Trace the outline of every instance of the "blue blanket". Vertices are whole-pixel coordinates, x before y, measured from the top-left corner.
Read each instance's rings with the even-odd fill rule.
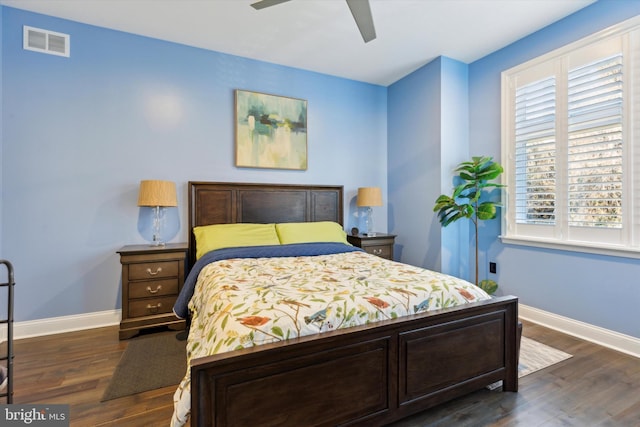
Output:
[[[209,252],[200,258],[191,269],[187,278],[173,308],[175,315],[182,319],[187,319],[189,312],[188,305],[194,292],[197,279],[201,270],[207,265],[213,262],[226,259],[239,258],[287,257],[298,256],[312,256],[333,254],[357,251],[362,251],[362,249],[341,243],[334,243],[325,242],[321,243],[306,243],[283,245],[277,245],[246,247],[226,248]]]

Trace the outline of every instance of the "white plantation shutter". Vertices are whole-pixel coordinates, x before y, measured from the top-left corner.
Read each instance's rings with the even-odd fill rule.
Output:
[[[515,185],[516,207],[516,221],[521,223],[538,224],[555,224],[555,196],[556,192],[555,169],[556,154],[555,125],[556,107],[555,78],[553,77],[531,83],[516,90],[515,109]]]
[[[569,72],[568,87],[568,180],[569,226],[617,228],[622,227],[623,148],[622,132],[623,96],[622,65],[622,54],[600,60]]]
[[[619,29],[609,29],[503,73],[503,165],[505,169],[507,209],[503,226],[503,241],[549,247],[560,247],[591,252],[620,254],[640,258],[640,131],[640,33],[640,17],[619,25]]]

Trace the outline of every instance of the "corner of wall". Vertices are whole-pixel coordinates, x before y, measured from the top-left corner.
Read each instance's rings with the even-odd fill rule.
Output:
[[[469,128],[469,74],[468,65],[459,61],[446,57],[441,57],[440,66],[440,88],[441,92],[440,105],[441,112],[440,125],[441,149],[440,153],[441,175],[441,191],[445,194],[450,194],[453,188],[453,171],[460,162],[468,160],[470,143]],[[441,245],[441,272],[469,280],[471,273],[470,269],[472,252],[469,244],[470,240],[470,227],[468,222],[452,224],[442,230]]]
[[[469,93],[468,89],[469,75],[468,65],[453,59],[441,56],[391,85],[388,90],[389,117],[388,122],[388,169],[389,197],[391,204],[413,208],[398,210],[396,215],[391,215],[391,231],[399,236],[396,240],[400,255],[400,261],[464,278],[470,275],[469,227],[462,223],[443,228],[432,210],[434,201],[440,193],[450,193],[453,187],[452,171],[457,164],[467,159],[469,151]],[[419,199],[414,196],[421,193]]]

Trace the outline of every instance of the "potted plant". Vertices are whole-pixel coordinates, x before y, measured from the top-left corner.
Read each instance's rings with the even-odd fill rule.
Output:
[[[483,220],[488,220],[496,217],[499,204],[483,198],[489,188],[503,187],[502,184],[491,182],[500,176],[503,172],[503,167],[498,163],[493,161],[492,157],[482,156],[484,157],[472,157],[472,161],[461,162],[454,171],[458,173],[454,182],[459,183],[454,187],[452,196],[440,195],[437,199],[433,210],[438,213],[438,219],[443,227],[464,218],[471,220],[474,224],[475,242],[475,284],[491,294],[495,292],[498,286],[496,282],[489,279],[478,282],[478,221]]]

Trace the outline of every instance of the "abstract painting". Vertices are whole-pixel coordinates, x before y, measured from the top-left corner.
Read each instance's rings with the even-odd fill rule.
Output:
[[[241,167],[307,170],[307,101],[299,99],[241,90],[235,90],[236,148],[236,166]]]

